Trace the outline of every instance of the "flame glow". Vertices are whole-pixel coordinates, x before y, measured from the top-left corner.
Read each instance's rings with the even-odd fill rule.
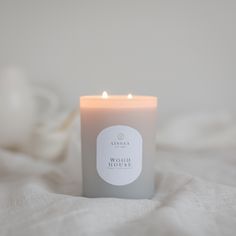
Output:
[[[128,94],[128,99],[132,99],[133,98],[132,94]]]
[[[108,98],[108,94],[105,90],[102,94],[102,98],[107,99]]]

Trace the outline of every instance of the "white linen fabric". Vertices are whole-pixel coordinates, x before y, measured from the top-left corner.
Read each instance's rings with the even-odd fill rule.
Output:
[[[102,198],[85,198],[81,196],[81,171],[79,142],[76,136],[71,138],[67,158],[59,162],[49,162],[45,160],[40,160],[23,154],[0,150],[0,235],[18,235],[22,236],[47,235],[147,235],[182,235],[213,235],[236,236],[236,143],[234,130],[235,124],[232,120],[219,123],[216,116],[212,117],[207,116],[202,130],[200,128],[182,129],[181,143],[174,128],[172,139],[170,129],[164,134],[162,130],[163,138],[158,144],[156,163],[156,180],[157,190],[153,199],[136,200],[128,199]],[[217,133],[217,139],[213,139],[211,134],[213,122]],[[206,141],[204,147],[204,142],[196,143],[201,138]],[[178,127],[178,122],[167,127]],[[197,123],[191,115],[192,125]],[[224,144],[219,147],[219,142]]]

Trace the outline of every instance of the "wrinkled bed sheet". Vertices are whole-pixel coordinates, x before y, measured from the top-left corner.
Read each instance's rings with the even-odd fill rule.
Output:
[[[170,122],[167,126],[160,129],[160,133],[157,137],[156,172],[156,192],[153,199],[136,200],[107,198],[98,198],[90,199],[81,197],[81,172],[79,140],[75,134],[71,139],[66,159],[59,162],[50,162],[39,160],[23,154],[0,150],[0,235],[20,235],[24,236],[45,235],[150,235],[182,235],[194,235],[198,236],[211,235],[236,235],[236,154],[235,123],[226,114],[217,116],[201,115],[197,118],[193,116],[183,117]],[[181,136],[175,134],[181,132]]]

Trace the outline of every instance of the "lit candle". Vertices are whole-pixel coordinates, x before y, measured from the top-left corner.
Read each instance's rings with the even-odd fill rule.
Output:
[[[80,98],[81,126],[82,154],[83,186],[83,195],[87,197],[108,197],[131,198],[152,198],[154,191],[154,168],[155,146],[155,130],[156,118],[157,98],[150,96],[133,96],[130,94],[127,96],[111,96],[104,92],[102,96],[84,96]]]

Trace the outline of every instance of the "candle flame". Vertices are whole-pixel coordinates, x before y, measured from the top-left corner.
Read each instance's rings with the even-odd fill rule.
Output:
[[[107,99],[108,98],[108,94],[105,90],[102,94],[102,98]]]
[[[132,99],[133,98],[132,94],[128,94],[128,99]]]

